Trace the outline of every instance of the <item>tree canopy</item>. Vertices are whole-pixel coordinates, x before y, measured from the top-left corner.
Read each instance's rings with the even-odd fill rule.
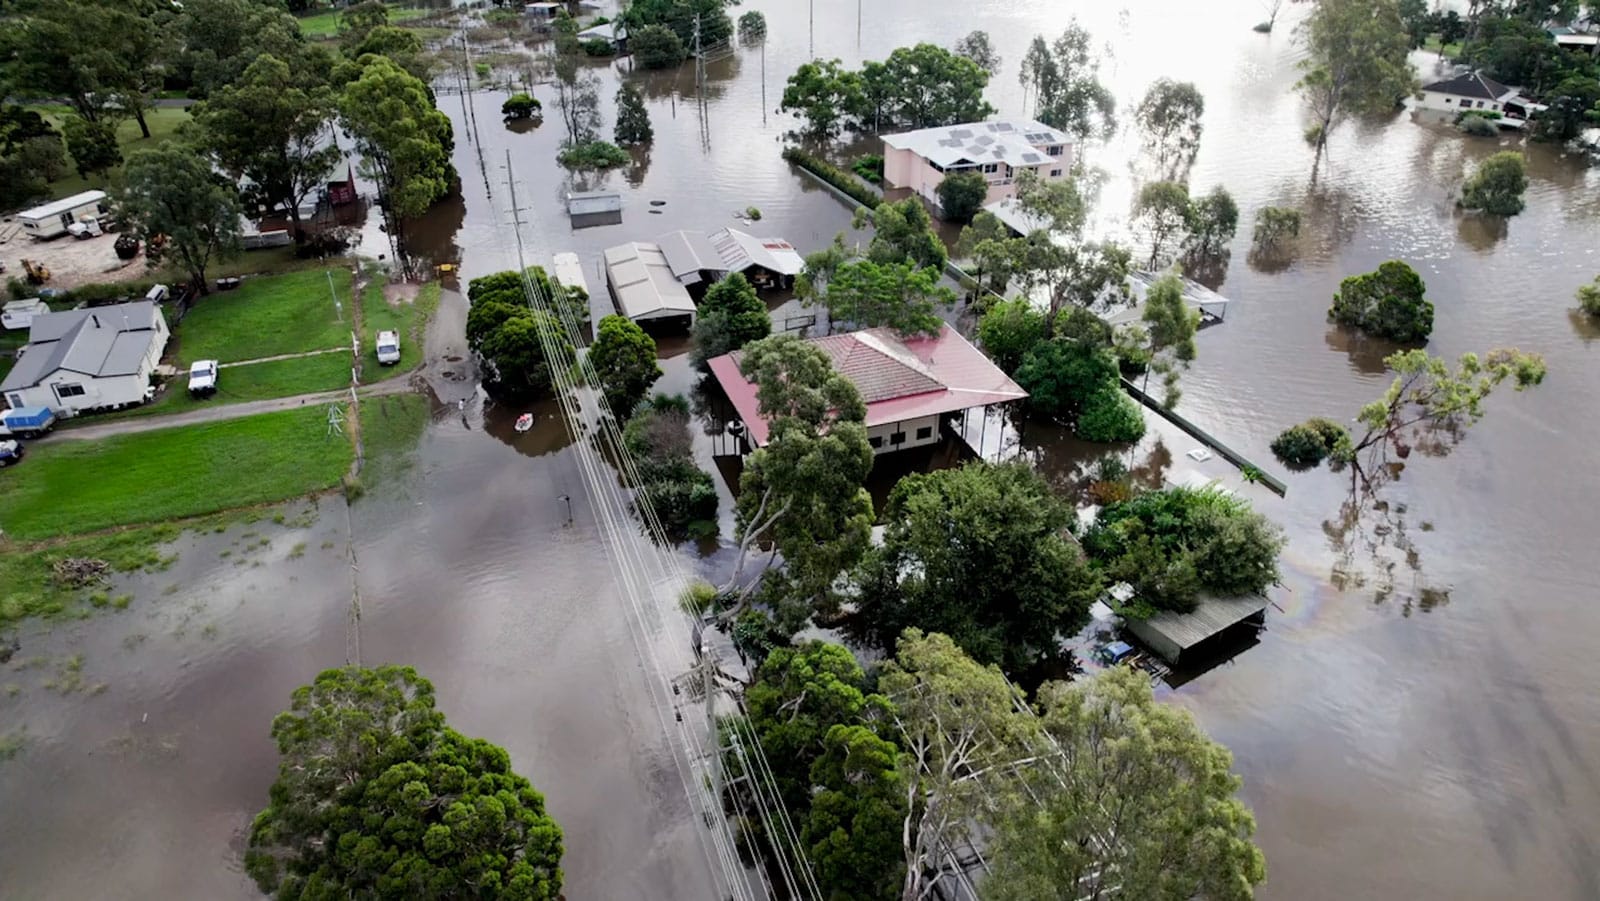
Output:
[[[1191,206],[1187,188],[1181,183],[1168,181],[1146,183],[1137,195],[1133,207],[1133,219],[1143,227],[1151,248],[1147,269],[1157,269],[1171,261],[1172,251],[1186,239],[1188,226],[1191,220]]]
[[[1304,73],[1296,87],[1306,101],[1313,119],[1305,135],[1319,162],[1332,132],[1350,115],[1367,115],[1392,110],[1417,88],[1415,73],[1409,61],[1410,39],[1402,21],[1397,0],[1318,0],[1297,29],[1297,37],[1307,53],[1299,65]]]
[[[1145,136],[1145,147],[1156,163],[1157,169],[1165,177],[1175,177],[1193,163],[1199,149],[1203,126],[1204,103],[1203,96],[1193,83],[1176,81],[1164,77],[1156,80],[1147,91],[1134,113],[1134,119]]]
[[[1215,258],[1224,256],[1237,229],[1239,213],[1237,205],[1228,191],[1219,184],[1204,195],[1191,201],[1187,218],[1188,235],[1184,247],[1192,257],[1208,257]]]
[[[1014,374],[1028,353],[1045,340],[1047,329],[1045,317],[1028,298],[1019,297],[994,304],[980,319],[978,334],[980,345],[997,366],[1008,374]]]
[[[471,304],[466,321],[466,337],[484,369],[483,388],[494,399],[519,400],[536,398],[548,392],[552,386],[551,363],[546,354],[545,340],[552,340],[561,360],[571,360],[572,348],[562,321],[551,314],[533,311],[528,305],[521,275],[513,270],[471,280],[468,294]],[[529,276],[546,296],[554,296],[548,279],[541,269],[534,267],[529,270]]]
[[[860,571],[859,616],[870,636],[886,647],[907,627],[916,626],[946,633],[972,658],[1016,671],[1056,654],[1056,635],[1076,633],[1087,620],[1087,610],[1100,593],[1101,583],[1068,533],[1075,519],[1072,507],[1056,497],[1042,477],[1025,463],[994,465],[975,461],[960,468],[906,476],[895,486],[886,509],[884,543],[867,556]]]
[[[1092,35],[1073,17],[1059,38],[1048,44],[1043,36],[1035,36],[1022,62],[1019,77],[1025,91],[1033,96],[1037,120],[1084,141],[1092,137],[1109,138],[1116,130],[1115,97],[1098,79],[1099,60],[1091,45]]]
[[[1182,283],[1175,274],[1169,273],[1156,281],[1146,293],[1144,310],[1141,321],[1147,333],[1150,361],[1144,384],[1147,389],[1150,371],[1161,372],[1164,378],[1164,392],[1163,405],[1169,409],[1175,407],[1181,395],[1178,386],[1179,372],[1189,366],[1198,355],[1195,340],[1202,314],[1184,304]]]
[[[751,342],[768,336],[771,332],[771,319],[766,307],[742,273],[732,273],[710,286],[698,309],[698,316],[692,329],[693,348],[690,356],[695,365],[702,368],[710,359],[741,348]]]
[[[616,143],[623,146],[646,145],[653,141],[653,131],[643,97],[637,86],[629,83],[623,85],[616,94],[617,116],[614,135]]]
[[[1504,151],[1492,155],[1482,162],[1464,184],[1460,202],[1462,207],[1500,216],[1512,216],[1521,212],[1525,206],[1523,197],[1527,184],[1523,155],[1513,151]]]
[[[335,897],[422,898],[496,897],[526,901],[554,901],[561,893],[562,832],[545,811],[543,798],[526,779],[511,772],[508,753],[482,739],[469,739],[449,728],[435,708],[432,686],[408,667],[330,669],[294,693],[291,707],[275,719],[271,732],[282,757],[268,807],[254,819],[245,866],[262,890],[284,899]]]
[[[1231,772],[1232,756],[1198,727],[1188,710],[1154,700],[1150,679],[1135,668],[1118,666],[1087,680],[1048,683],[1040,689],[1040,728],[1060,754],[1049,763],[1023,770],[1022,785],[1009,792],[991,857],[993,870],[984,883],[984,897],[1007,901],[1059,897],[1068,885],[1075,897],[1097,898],[1113,892],[1118,896],[1170,901],[1198,898],[1247,900],[1266,875],[1264,856],[1251,840],[1255,824],[1249,809],[1235,797],[1242,781]]]
[[[788,80],[779,109],[799,115],[807,122],[806,133],[818,137],[831,136],[847,123],[863,131],[880,131],[893,127],[912,129],[982,120],[995,111],[982,97],[990,73],[968,57],[928,43],[895,49],[884,62],[866,62],[859,71],[846,68],[839,59],[806,62]]]
[[[1399,342],[1425,342],[1433,328],[1434,307],[1424,298],[1425,284],[1413,268],[1401,261],[1384,262],[1375,272],[1344,278],[1328,312],[1328,320],[1357,328],[1372,335]]]
[[[148,259],[149,265],[156,265],[164,254],[170,254],[185,271],[202,294],[209,292],[206,274],[211,263],[240,249],[240,211],[234,186],[213,171],[210,162],[189,145],[170,143],[136,152],[124,167],[124,187],[118,198],[118,206],[134,233],[144,240],[148,249],[151,238],[164,234],[168,240],[162,253]]]
[[[946,220],[959,223],[968,223],[981,210],[988,196],[988,181],[982,173],[973,171],[948,173],[941,181],[937,189],[941,214]]]
[[[623,316],[612,314],[601,319],[596,339],[589,349],[588,360],[600,382],[599,387],[611,411],[620,419],[626,419],[663,373],[657,362],[656,343],[637,323]]]
[[[386,204],[397,219],[419,216],[449,191],[457,176],[449,159],[453,142],[450,119],[435,108],[425,84],[384,56],[363,57],[361,75],[346,87],[338,103],[342,122],[356,139],[363,156],[363,166],[380,186]]]
[[[919,268],[905,262],[877,263],[868,258],[844,263],[837,268],[829,280],[824,302],[831,322],[847,322],[858,328],[889,327],[904,335],[936,335],[944,324],[936,312],[936,308],[952,306],[958,299],[953,290],[939,284],[939,271],[929,268]]]

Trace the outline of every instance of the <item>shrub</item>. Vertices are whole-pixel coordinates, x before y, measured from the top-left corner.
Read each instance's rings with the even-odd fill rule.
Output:
[[[752,41],[764,38],[767,32],[767,25],[764,15],[758,11],[749,11],[740,16],[738,20],[738,32],[741,39]]]
[[[1328,312],[1329,319],[1340,324],[1356,327],[1369,334],[1399,342],[1425,342],[1432,330],[1434,306],[1424,298],[1425,285],[1414,269],[1400,261],[1384,262],[1375,272],[1344,278]]]
[[[1496,137],[1499,133],[1499,127],[1492,121],[1485,117],[1475,115],[1462,117],[1457,123],[1458,130],[1467,135],[1477,137]]]
[[[988,192],[988,182],[981,173],[973,172],[948,173],[939,184],[937,190],[941,212],[944,218],[950,221],[961,223],[969,222],[982,208]]]
[[[1597,277],[1592,284],[1580,286],[1576,294],[1581,310],[1592,316],[1600,317],[1600,277]]]
[[[1298,467],[1316,466],[1329,456],[1341,453],[1348,447],[1351,439],[1348,430],[1342,425],[1329,419],[1318,417],[1286,429],[1275,438],[1271,444],[1272,452],[1287,465]]]
[[[663,69],[677,67],[688,55],[682,40],[672,29],[662,25],[647,25],[632,33],[629,42],[634,59],[645,69]]]
[[[1523,156],[1519,153],[1507,151],[1494,154],[1484,160],[1463,187],[1460,205],[1464,208],[1501,216],[1511,216],[1520,213],[1524,207],[1523,195],[1527,185]]]
[[[1258,252],[1269,253],[1279,250],[1290,241],[1298,237],[1300,231],[1302,218],[1300,212],[1294,208],[1270,207],[1262,207],[1258,212],[1253,237],[1253,247]]]
[[[602,141],[591,141],[565,147],[558,153],[558,162],[570,169],[601,169],[612,168],[628,164],[632,159],[625,150],[611,143]]]
[[[593,38],[582,41],[581,48],[586,55],[592,57],[609,57],[615,55],[616,49],[612,42],[603,38]]]
[[[637,411],[624,429],[624,445],[635,458],[638,494],[635,506],[648,504],[669,538],[677,539],[715,529],[717,494],[712,476],[697,466],[693,459],[688,404],[681,396],[667,397],[649,398]]]
[[[877,154],[869,154],[858,159],[852,166],[853,171],[872,184],[877,185],[882,183],[884,176],[884,158]]]
[[[517,93],[509,97],[502,105],[502,116],[507,119],[519,119],[530,118],[541,111],[542,105],[539,100],[526,93]]]
[[[1136,442],[1143,437],[1146,427],[1142,414],[1136,402],[1117,386],[1103,386],[1090,395],[1078,420],[1075,430],[1078,437],[1090,441],[1105,443]]]
[[[806,170],[844,193],[857,202],[871,209],[875,209],[882,201],[882,197],[863,184],[851,175],[827,162],[799,148],[793,146],[785,148],[782,155],[785,160]]]
[[[746,208],[744,215],[748,219],[752,221],[758,221],[762,219],[762,211],[757,207],[751,206]]]

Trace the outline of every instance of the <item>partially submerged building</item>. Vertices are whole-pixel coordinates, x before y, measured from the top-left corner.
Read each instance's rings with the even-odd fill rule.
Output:
[[[1525,128],[1528,120],[1546,107],[1523,96],[1519,89],[1506,86],[1478,72],[1468,72],[1423,86],[1418,109],[1449,113],[1482,112],[1496,117],[1495,122],[1504,127]]]
[[[1202,597],[1193,611],[1186,613],[1161,611],[1145,619],[1128,618],[1125,624],[1127,629],[1145,645],[1169,663],[1177,666],[1187,653],[1192,660],[1204,651],[1207,644],[1237,626],[1263,624],[1270,601],[1264,594],[1227,599]]]
[[[1001,120],[932,128],[884,136],[884,179],[889,186],[908,189],[938,206],[937,185],[950,173],[973,172],[983,175],[988,184],[987,204],[1016,195],[1016,179],[1027,170],[1046,180],[1070,178],[1074,144],[1065,133],[1033,120]]]
[[[673,328],[692,326],[697,308],[683,284],[679,282],[659,244],[644,242],[631,242],[606,249],[604,259],[607,284],[621,314],[638,323]]]
[[[676,279],[684,285],[716,281],[732,273],[741,273],[758,289],[787,289],[804,268],[804,259],[791,243],[779,238],[757,237],[733,228],[724,228],[709,234],[682,230],[663,235],[657,242],[666,256]]]
[[[936,444],[948,434],[961,435],[960,422],[970,410],[985,414],[990,407],[1025,400],[1027,394],[956,330],[942,324],[938,335],[903,338],[891,329],[880,328],[810,339],[811,343],[828,355],[837,371],[853,382],[865,402],[867,435],[876,455]],[[710,370],[741,419],[746,451],[761,447],[769,440],[769,425],[759,414],[756,386],[740,372],[740,351],[709,360]]]

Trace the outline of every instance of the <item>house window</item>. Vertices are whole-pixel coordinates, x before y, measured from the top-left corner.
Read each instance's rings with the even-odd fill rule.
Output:
[[[55,392],[59,398],[64,399],[70,397],[84,396],[86,392],[84,388],[81,384],[72,383],[72,384],[61,383],[55,385]]]
[[[882,436],[871,436],[869,439],[870,446],[874,449],[878,449],[882,447]]]
[[[20,408],[24,405],[21,393],[13,393],[8,396],[9,406],[14,409]]]
[[[1062,176],[1063,170],[1059,168],[1050,170],[1050,178],[1058,178]]]
[[[919,441],[926,440],[932,437],[932,427],[922,427],[917,429],[915,437]]]
[[[992,174],[998,172],[998,164],[989,163],[991,164],[983,164],[983,172],[987,174]]]
[[[1064,148],[1060,145],[1054,145],[1047,148],[1047,153],[1052,156],[1062,156]]]
[[[1477,108],[1483,108],[1485,104],[1484,100],[1479,100],[1475,103]]]
[[[904,432],[897,432],[890,435],[889,442],[891,446],[896,446],[905,443],[906,439],[906,436]]]

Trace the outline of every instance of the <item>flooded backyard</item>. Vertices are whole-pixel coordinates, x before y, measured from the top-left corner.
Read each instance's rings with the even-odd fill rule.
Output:
[[[1277,431],[1312,414],[1347,419],[1386,388],[1382,347],[1328,326],[1323,314],[1340,280],[1397,257],[1419,270],[1437,310],[1430,350],[1448,355],[1509,344],[1546,355],[1551,376],[1532,394],[1496,396],[1483,423],[1446,459],[1417,456],[1351,529],[1339,523],[1349,481],[1324,470],[1290,475],[1285,498],[1252,492],[1256,505],[1287,530],[1283,591],[1258,646],[1168,694],[1233,751],[1270,868],[1260,898],[1600,898],[1600,706],[1591,666],[1600,626],[1592,559],[1600,529],[1599,418],[1600,328],[1573,315],[1573,291],[1600,272],[1600,174],[1546,146],[1530,145],[1527,210],[1500,229],[1455,211],[1452,199],[1468,166],[1498,147],[1405,114],[1340,130],[1314,186],[1294,82],[1291,9],[1270,37],[1249,30],[1264,15],[1254,0],[1146,2],[1077,10],[1097,39],[1115,48],[1101,69],[1125,115],[1156,76],[1194,81],[1206,97],[1205,138],[1189,183],[1195,193],[1225,184],[1244,213],[1220,292],[1233,300],[1225,324],[1203,331],[1179,411],[1260,462]],[[449,289],[430,333],[422,383],[436,411],[409,468],[349,508],[335,498],[262,522],[180,539],[172,569],[128,581],[132,607],[68,625],[24,627],[18,654],[0,668],[0,734],[23,733],[22,749],[0,767],[0,897],[258,897],[238,862],[245,834],[275,774],[269,723],[294,688],[351,654],[349,535],[359,560],[361,662],[411,664],[432,681],[452,726],[505,746],[565,830],[568,898],[711,898],[702,847],[568,438],[553,404],[540,405],[532,432],[514,433],[515,410],[484,408],[462,337],[465,300]],[[1058,35],[1071,12],[1057,3],[984,0],[936,17],[911,0],[860,4],[847,0],[816,0],[812,36],[806,3],[753,0],[773,36],[764,51],[750,46],[708,66],[707,103],[696,104],[693,72],[627,76],[627,63],[596,63],[607,129],[619,77],[643,80],[657,139],[630,168],[575,183],[555,164],[560,118],[519,133],[500,124],[501,91],[474,93],[475,133],[457,95],[440,93],[439,107],[454,119],[462,192],[406,231],[417,256],[459,265],[459,283],[516,264],[506,153],[509,149],[531,262],[576,251],[595,291],[602,249],[678,229],[741,228],[815,251],[850,223],[847,207],[778,158],[791,119],[775,114],[784,78],[811,55],[854,63],[924,39],[947,46],[973,28],[987,28],[1005,62],[987,97],[1006,116],[1025,112],[1016,66],[1033,34]],[[1286,271],[1260,272],[1244,258],[1255,209],[1271,204],[1304,210],[1302,254]],[[1103,232],[1119,232],[1136,183],[1128,164],[1137,140],[1123,137],[1086,153],[1109,176],[1094,218]],[[623,224],[573,231],[564,213],[564,192],[601,187],[624,193]],[[1024,440],[1041,467],[1064,481],[1081,465],[1081,448],[1030,428]],[[681,347],[664,348],[662,389],[687,392],[695,381]],[[724,560],[682,549],[685,565],[714,570]],[[362,250],[387,253],[385,235],[369,228]],[[736,215],[753,205],[762,221],[742,226]],[[1414,56],[1426,82],[1435,59]],[[552,112],[553,90],[534,89]]]

